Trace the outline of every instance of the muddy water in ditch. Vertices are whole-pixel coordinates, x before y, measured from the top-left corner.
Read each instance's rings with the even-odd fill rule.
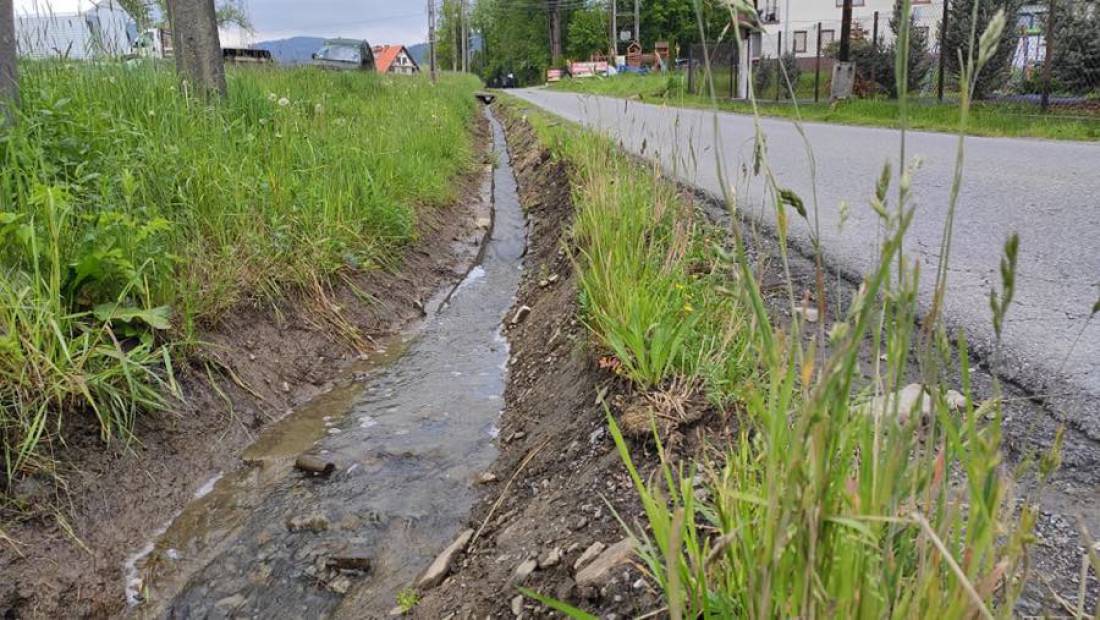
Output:
[[[386,343],[386,353],[357,371],[357,380],[318,398],[263,435],[244,455],[247,467],[219,479],[186,508],[151,546],[136,554],[130,563],[131,614],[146,617],[380,617],[395,605],[395,598],[457,534],[474,501],[473,479],[493,462],[495,425],[502,407],[509,351],[500,326],[518,287],[525,248],[525,226],[500,124],[487,111],[498,161],[490,187],[494,205],[493,229],[479,262],[458,286],[440,297],[433,312],[414,333]],[[294,457],[306,448],[337,464],[337,471],[327,478],[309,478],[291,468]],[[371,560],[370,571],[336,571],[325,566],[332,558],[365,556]],[[322,517],[303,530],[291,531],[289,521],[315,515]]]

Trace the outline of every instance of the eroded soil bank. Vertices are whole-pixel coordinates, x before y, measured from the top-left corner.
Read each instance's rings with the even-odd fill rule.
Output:
[[[105,449],[94,426],[83,420],[67,420],[69,445],[54,447],[57,460],[69,464],[61,473],[67,485],[57,489],[47,478],[22,480],[14,491],[19,510],[5,512],[3,530],[12,541],[0,540],[0,611],[4,617],[108,617],[125,612],[125,562],[198,493],[204,493],[218,474],[238,468],[242,449],[256,440],[261,431],[299,406],[323,394],[338,398],[357,368],[383,355],[378,344],[423,318],[425,305],[436,291],[460,281],[477,258],[485,233],[485,206],[478,202],[486,167],[480,165],[456,182],[456,200],[451,206],[418,209],[420,237],[394,265],[362,273],[346,273],[340,283],[299,292],[277,306],[256,302],[242,303],[236,313],[201,336],[205,344],[193,364],[179,371],[185,400],[173,411],[140,418],[135,434],[139,441],[129,446],[113,445]],[[488,127],[483,120],[476,126],[479,158],[487,155]]]

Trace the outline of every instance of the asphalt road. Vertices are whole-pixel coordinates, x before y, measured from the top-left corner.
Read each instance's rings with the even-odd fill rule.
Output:
[[[1005,241],[1013,231],[1021,235],[1016,299],[1005,325],[1002,376],[1045,398],[1054,414],[1095,439],[1100,439],[1100,316],[1086,327],[1089,311],[1100,295],[1100,144],[1020,139],[971,137],[966,139],[964,175],[951,253],[946,316],[950,325],[965,329],[974,349],[989,356],[993,342],[989,293],[992,286],[1000,287],[999,262]],[[607,133],[630,152],[658,160],[666,172],[712,196],[721,196],[716,150],[737,192],[739,207],[765,225],[774,225],[774,211],[761,205],[761,179],[751,177],[754,123],[750,116],[718,113],[716,134],[714,113],[540,89],[512,91],[520,97],[562,117]],[[886,129],[812,123],[804,126],[816,163],[816,186],[822,239],[828,264],[848,274],[864,273],[875,261],[880,220],[867,205],[885,161],[898,170],[900,132]],[[922,266],[921,302],[928,307],[956,157],[957,137],[947,134],[911,131],[907,137],[906,160],[921,159],[913,179],[916,213],[906,244],[906,253],[919,255]],[[767,140],[769,158],[779,183],[802,195],[813,215],[810,157],[792,122],[765,118],[759,122]],[[792,238],[805,248],[810,228],[797,217],[793,218]],[[848,203],[846,220],[840,205]]]

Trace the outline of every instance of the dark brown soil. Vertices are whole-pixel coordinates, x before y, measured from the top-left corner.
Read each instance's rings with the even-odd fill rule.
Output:
[[[637,582],[642,573],[630,564],[617,569],[599,587],[577,588],[573,578],[573,563],[594,541],[610,545],[625,538],[615,513],[633,526],[641,508],[607,428],[603,406],[597,403],[597,393],[609,399],[626,388],[611,372],[599,368],[585,328],[577,320],[577,286],[570,260],[563,250],[573,213],[566,165],[549,157],[525,123],[505,113],[505,123],[522,205],[528,213],[530,230],[526,272],[515,305],[531,307],[530,317],[507,333],[513,352],[500,435],[500,454],[493,470],[498,480],[487,486],[483,499],[472,515],[469,527],[480,532],[445,583],[426,593],[411,615],[418,618],[512,617],[512,601],[519,585],[553,597],[579,603],[590,611],[609,611],[628,616],[655,609],[658,596]],[[513,578],[516,567],[527,560],[544,558],[556,548],[562,551],[558,565],[534,571],[521,585]],[[540,613],[542,606],[526,601],[527,613]]]
[[[85,419],[67,420],[67,445],[56,448],[54,456],[62,464],[63,489],[44,477],[21,480],[12,494],[22,509],[0,527],[14,543],[0,538],[0,617],[105,617],[119,614],[125,609],[123,563],[194,495],[197,488],[218,472],[236,467],[239,452],[254,439],[258,431],[293,408],[331,387],[330,380],[372,345],[370,338],[397,332],[422,315],[422,303],[445,282],[457,282],[475,256],[482,234],[476,229],[474,213],[484,169],[480,166],[460,180],[455,203],[449,207],[420,209],[420,236],[393,268],[344,274],[337,284],[300,291],[276,306],[248,303],[200,336],[204,344],[180,375],[184,401],[172,412],[141,417],[135,431],[136,443],[104,447],[95,426]],[[476,131],[481,153],[487,143],[487,128],[481,120]]]

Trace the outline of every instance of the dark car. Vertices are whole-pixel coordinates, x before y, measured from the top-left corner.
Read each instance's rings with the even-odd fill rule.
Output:
[[[321,49],[312,55],[313,65],[325,68],[349,70],[374,70],[374,58],[371,46],[367,41],[352,39],[330,39],[325,41]]]

